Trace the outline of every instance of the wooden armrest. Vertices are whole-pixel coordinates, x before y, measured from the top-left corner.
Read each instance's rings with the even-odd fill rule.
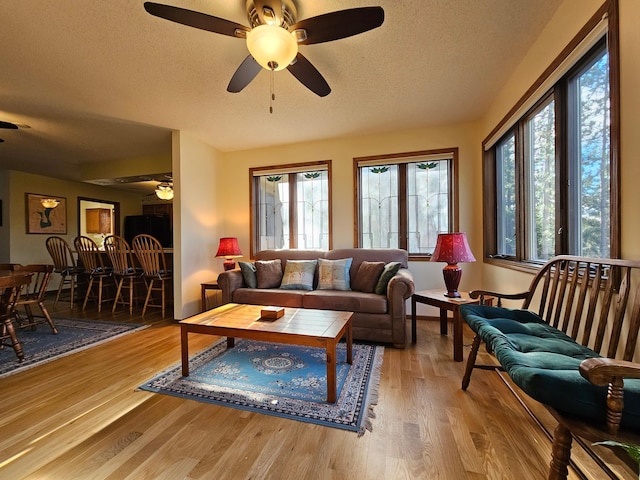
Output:
[[[590,358],[581,362],[579,369],[581,375],[592,383],[599,386],[606,386],[613,382],[614,377],[622,379],[627,378],[640,379],[640,363],[631,362],[622,360],[618,360],[610,358]]]
[[[469,293],[470,298],[476,299],[482,296],[489,296],[494,297],[499,299],[520,300],[526,299],[530,295],[530,291],[512,294],[508,294],[490,291],[484,290],[474,290]]]

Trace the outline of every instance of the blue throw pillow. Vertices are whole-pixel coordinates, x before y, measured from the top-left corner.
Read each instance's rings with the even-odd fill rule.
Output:
[[[244,282],[248,288],[257,288],[257,284],[256,269],[254,262],[249,262],[239,261],[238,264],[241,270]]]
[[[319,277],[318,289],[343,290],[350,290],[350,279],[349,272],[353,258],[345,258],[347,259],[334,260],[318,259]]]
[[[287,260],[283,277],[280,287],[282,289],[313,290],[313,284],[317,261],[318,260]]]

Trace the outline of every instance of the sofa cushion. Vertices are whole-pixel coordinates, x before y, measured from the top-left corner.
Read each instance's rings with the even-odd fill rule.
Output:
[[[283,274],[282,269],[282,264],[280,260],[272,260],[268,261],[255,261],[257,284],[257,288],[261,289],[268,288],[277,288],[280,286]]]
[[[387,295],[387,287],[389,282],[397,273],[401,267],[401,262],[388,262],[385,266],[381,274],[375,287],[374,292],[379,295]]]
[[[590,349],[577,343],[570,337],[546,323],[531,311],[472,305],[462,305],[460,309],[462,317],[479,336],[492,347],[496,357],[514,382],[531,397],[559,411],[604,422],[603,414],[606,410],[607,388],[593,385],[579,374],[579,365],[585,359],[601,356]],[[625,407],[621,424],[635,428],[640,428],[640,380],[624,380],[624,399]]]
[[[350,281],[349,272],[352,261],[352,258],[347,258],[343,259],[335,260],[318,259],[318,289],[341,290],[350,290]]]
[[[241,270],[244,282],[247,287],[252,288],[257,288],[257,284],[256,269],[254,262],[249,262],[239,261],[238,264]]]
[[[388,314],[388,305],[386,297],[369,293],[350,291],[322,290],[319,289],[303,293],[302,304],[303,308],[318,309],[326,309],[355,312],[359,313]]]
[[[373,293],[376,285],[385,265],[385,262],[374,262],[362,261],[351,284],[352,290],[369,293]]]
[[[297,308],[301,308],[304,291],[298,290],[286,290],[277,288],[265,289],[238,288],[233,293],[231,301],[235,303],[259,305],[270,305]]]
[[[316,270],[317,260],[287,260],[284,273],[280,287],[282,289],[309,290],[313,289],[314,276]]]

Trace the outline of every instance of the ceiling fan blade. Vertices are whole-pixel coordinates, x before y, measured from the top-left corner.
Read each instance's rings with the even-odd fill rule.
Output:
[[[177,7],[150,2],[145,2],[144,5],[145,10],[152,15],[168,20],[196,28],[220,34],[235,37],[243,37],[251,29],[240,24],[213,16],[198,12]]]
[[[298,43],[305,45],[327,42],[359,34],[381,26],[384,21],[384,11],[381,7],[378,6],[374,7],[363,7],[337,11],[302,20],[290,27],[290,31],[298,30],[302,30],[306,31],[306,38]]]
[[[3,143],[4,141],[4,139],[0,138],[0,143]]]
[[[287,68],[299,81],[309,89],[321,97],[328,95],[331,91],[331,89],[326,81],[317,69],[300,53],[298,53],[294,61]]]
[[[272,1],[266,0],[254,0],[253,2],[258,16],[262,24],[276,25],[277,26],[282,25],[283,20],[282,5],[281,0]]]
[[[0,128],[7,129],[18,129],[18,126],[12,123],[8,122],[0,121]]]
[[[251,55],[248,55],[238,68],[231,79],[227,88],[227,91],[233,93],[237,93],[244,89],[256,76],[262,68],[254,59]]]

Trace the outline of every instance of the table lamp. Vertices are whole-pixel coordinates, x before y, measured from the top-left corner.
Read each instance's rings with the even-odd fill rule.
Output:
[[[220,239],[218,250],[216,254],[216,258],[226,258],[223,265],[225,271],[235,269],[235,261],[232,259],[242,257],[243,255],[239,248],[238,241],[236,237],[224,237]]]
[[[447,264],[443,269],[443,274],[445,285],[447,289],[445,296],[452,298],[461,298],[457,290],[462,274],[462,270],[457,264],[460,262],[475,262],[475,258],[472,253],[467,241],[466,234],[462,232],[438,234],[436,246],[431,258],[432,262],[446,262]]]

